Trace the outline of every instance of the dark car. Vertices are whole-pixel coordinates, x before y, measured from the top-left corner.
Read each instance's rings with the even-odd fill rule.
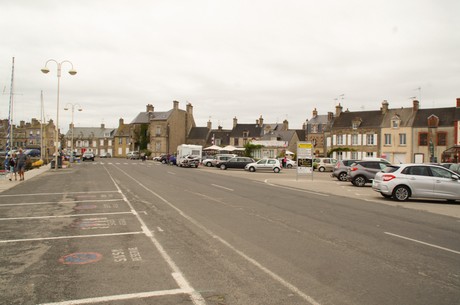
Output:
[[[82,161],[86,161],[89,160],[94,161],[95,155],[91,152],[85,152],[82,157]]]
[[[41,155],[41,153],[39,149],[28,149],[24,152],[27,156],[32,157],[40,157]]]
[[[176,156],[172,155],[170,157],[169,155],[168,164],[171,165],[177,165],[177,161]]]
[[[387,161],[358,161],[354,163],[348,167],[347,176],[347,180],[351,182],[353,185],[361,187],[367,183],[371,183],[375,176],[377,172],[381,171],[391,164]]]
[[[219,164],[219,168],[222,170],[226,170],[228,168],[237,168],[244,169],[247,164],[255,162],[252,158],[246,157],[234,157],[228,160],[224,161],[223,161]]]

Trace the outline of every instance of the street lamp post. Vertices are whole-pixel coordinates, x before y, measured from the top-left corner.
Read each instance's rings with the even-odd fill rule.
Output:
[[[64,109],[65,111],[69,110],[71,106],[71,118],[72,116],[71,123],[71,145],[70,160],[70,164],[73,162],[73,158],[74,144],[73,140],[74,136],[74,111],[76,106],[78,107],[77,109],[78,111],[82,111],[83,110],[80,104],[67,103]]]
[[[78,71],[74,70],[73,65],[70,61],[65,60],[61,62],[59,62],[53,59],[49,59],[45,64],[45,67],[41,69],[42,72],[46,74],[50,71],[47,67],[48,62],[53,62],[57,64],[57,76],[58,80],[57,87],[57,104],[56,125],[55,146],[55,170],[58,170],[58,152],[59,146],[58,148],[59,136],[59,102],[60,86],[61,68],[62,64],[67,63],[71,65],[71,69],[68,71],[70,75],[75,75]]]

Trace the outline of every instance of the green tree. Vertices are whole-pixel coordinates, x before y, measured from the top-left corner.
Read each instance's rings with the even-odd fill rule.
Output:
[[[247,157],[253,157],[253,151],[261,148],[265,146],[261,145],[256,145],[249,142],[244,145],[245,150],[244,153],[244,155]]]

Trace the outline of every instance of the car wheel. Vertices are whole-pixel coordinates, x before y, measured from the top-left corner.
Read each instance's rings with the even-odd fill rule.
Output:
[[[272,170],[276,173],[279,173],[280,172],[280,168],[276,167]]]
[[[409,189],[405,186],[397,186],[393,191],[392,197],[396,200],[401,201],[405,201],[410,197],[410,193]]]
[[[212,167],[212,163],[211,162],[207,162],[206,165],[208,167]]]
[[[318,170],[320,172],[324,172],[325,170],[325,168],[323,167],[319,167]]]
[[[363,176],[358,176],[353,179],[354,184],[355,186],[362,187],[366,184],[366,178]]]
[[[338,177],[337,177],[339,181],[347,181],[347,174],[346,172],[343,172],[339,173]]]
[[[220,166],[221,171],[222,170],[226,170],[226,166],[223,164],[221,165]]]
[[[385,198],[390,198],[393,196],[391,195],[381,193],[381,195]]]
[[[161,161],[162,164],[166,164],[166,161],[164,160]]]
[[[292,164],[288,164],[287,167],[288,168],[292,168],[293,167]]]
[[[255,168],[254,167],[250,167],[249,170],[251,172],[255,172]]]

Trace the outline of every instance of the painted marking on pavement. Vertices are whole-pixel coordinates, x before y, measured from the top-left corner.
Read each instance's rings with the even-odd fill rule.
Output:
[[[118,191],[91,191],[89,192],[71,192],[51,193],[38,193],[30,194],[32,193],[21,194],[1,195],[0,196],[1,197],[15,197],[32,196],[36,196],[61,195],[66,194],[64,195],[77,194],[102,193],[118,193]]]
[[[65,218],[80,217],[91,216],[110,215],[130,214],[134,214],[131,212],[114,212],[112,213],[98,213],[84,214],[66,215],[62,215],[44,216],[40,216],[22,217],[2,218],[0,218],[0,222],[2,220],[16,220],[35,219],[41,219],[60,218]]]
[[[102,259],[102,254],[94,252],[77,252],[79,253],[74,253],[64,256],[59,259],[59,262],[63,264],[74,265],[80,265],[98,262],[98,261]]]
[[[286,186],[284,186],[273,184],[268,182],[268,179],[265,179],[264,182],[265,184],[276,187],[301,192],[313,194],[326,197],[330,197],[329,196],[328,194],[320,193],[312,191],[303,190],[298,188]]]
[[[411,241],[425,245],[439,249],[457,254],[459,254],[460,256],[460,251],[458,251],[447,248],[432,244],[421,241],[407,237],[395,234],[388,232],[383,232],[388,235]]]
[[[0,243],[13,243],[20,242],[39,241],[50,240],[71,239],[85,238],[98,237],[106,237],[115,236],[132,235],[141,234],[145,232],[140,231],[138,232],[114,233],[102,234],[87,235],[67,236],[59,236],[55,237],[37,238],[21,239],[11,240],[0,240]]]
[[[226,187],[214,184],[210,184],[213,186],[227,190],[231,191],[235,191],[234,190]]]
[[[167,173],[171,174],[172,175],[176,175],[176,173],[168,171]]]
[[[102,202],[107,203],[105,202],[121,201],[124,199],[106,199],[104,200],[88,200],[70,201],[66,201],[56,202],[58,201],[50,202],[41,202],[23,203],[3,204],[0,205],[0,209],[1,207],[10,206],[16,206],[35,205],[56,204],[62,204],[73,203],[71,204],[78,203],[84,203],[88,202],[93,203]]]

